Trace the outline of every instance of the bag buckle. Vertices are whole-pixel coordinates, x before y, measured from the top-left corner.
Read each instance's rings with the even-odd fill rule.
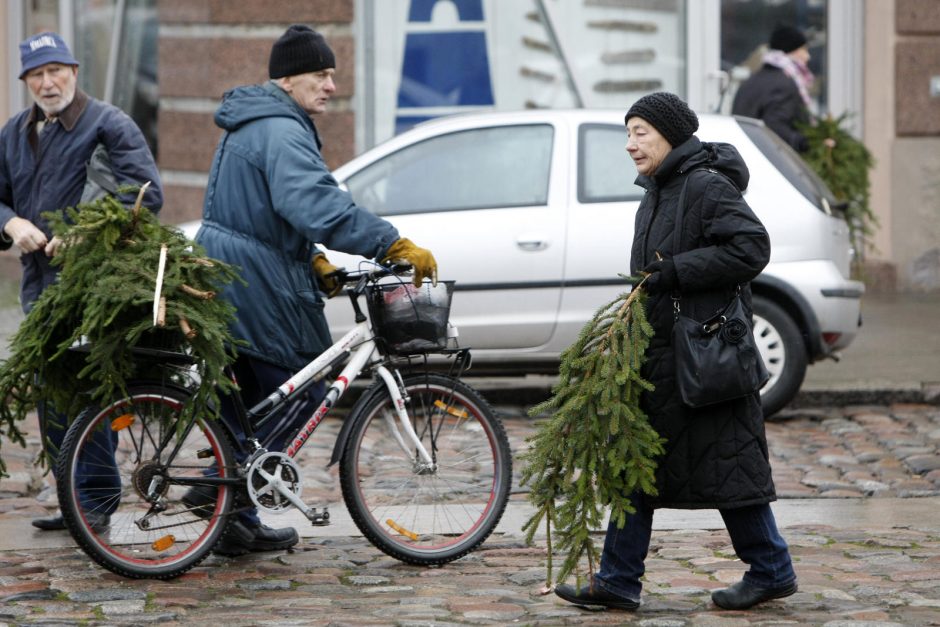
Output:
[[[702,323],[703,332],[707,334],[712,334],[721,328],[721,327],[727,320],[726,316],[722,315],[719,315],[711,319]]]

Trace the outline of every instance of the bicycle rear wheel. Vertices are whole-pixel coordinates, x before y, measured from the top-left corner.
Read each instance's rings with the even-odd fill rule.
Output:
[[[420,374],[404,378],[412,427],[435,462],[430,467],[423,463],[399,424],[389,392],[381,382],[370,388],[351,411],[352,429],[341,461],[340,478],[345,503],[355,523],[366,538],[386,554],[408,563],[424,565],[442,564],[457,559],[479,546],[491,534],[505,510],[512,479],[511,452],[503,425],[485,400],[471,388],[453,377],[436,374]]]
[[[59,503],[68,529],[81,548],[101,566],[124,577],[169,579],[181,575],[205,558],[224,532],[233,502],[234,488],[225,484],[217,489],[202,486],[200,490],[209,494],[196,508],[183,502],[183,496],[193,485],[177,482],[212,477],[232,477],[235,473],[235,461],[228,435],[220,423],[212,419],[183,419],[181,413],[188,396],[184,390],[159,385],[131,387],[129,396],[103,408],[89,407],[80,414],[67,433],[56,466]]]

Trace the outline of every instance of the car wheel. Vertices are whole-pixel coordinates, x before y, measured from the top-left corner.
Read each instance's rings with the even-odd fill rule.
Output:
[[[754,324],[754,334],[761,355],[771,377],[761,391],[761,398],[765,417],[769,417],[782,409],[796,396],[804,379],[808,362],[806,349],[800,331],[791,317],[780,307],[766,298],[755,296],[753,300]]]

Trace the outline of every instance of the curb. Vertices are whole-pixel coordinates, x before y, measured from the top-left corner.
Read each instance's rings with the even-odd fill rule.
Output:
[[[940,383],[923,383],[914,385],[901,385],[894,387],[879,387],[863,386],[828,389],[802,389],[786,409],[795,409],[832,406],[866,405],[923,404],[940,406]],[[492,405],[521,405],[532,406],[551,397],[551,385],[529,385],[521,383],[508,388],[504,382],[495,381],[491,384],[487,379],[467,382],[480,391]]]

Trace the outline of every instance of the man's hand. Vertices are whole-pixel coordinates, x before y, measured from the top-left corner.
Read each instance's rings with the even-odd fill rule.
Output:
[[[329,299],[335,296],[341,291],[343,284],[337,280],[337,275],[342,270],[329,262],[325,254],[320,253],[315,255],[312,261],[312,267],[321,287],[322,291],[326,293]]]
[[[24,253],[31,253],[44,248],[49,243],[45,234],[30,221],[20,217],[13,217],[4,225],[4,230],[16,246],[20,248]]]
[[[386,263],[400,260],[409,264],[413,267],[414,275],[413,282],[416,287],[420,286],[425,278],[430,278],[433,284],[437,285],[437,265],[432,253],[428,250],[417,246],[406,238],[401,238],[392,244],[381,261]]]
[[[51,258],[56,256],[61,249],[63,245],[63,240],[57,236],[53,236],[53,238],[45,245],[44,250],[45,254]]]

